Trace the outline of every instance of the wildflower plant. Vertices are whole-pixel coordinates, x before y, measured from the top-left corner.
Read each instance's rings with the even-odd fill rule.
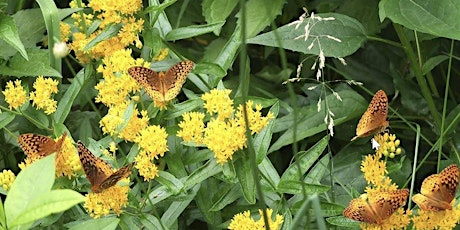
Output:
[[[431,177],[422,189],[425,176],[440,173],[444,165],[459,165],[458,93],[453,90],[460,71],[457,64],[458,13],[450,1],[425,2],[388,0],[378,2],[338,1],[290,2],[274,0],[268,4],[262,0],[239,1],[160,1],[80,0],[58,1],[37,0],[35,5],[5,0],[0,6],[0,134],[0,191],[4,196],[1,202],[0,228],[113,228],[185,229],[193,228],[262,229],[319,229],[350,227],[389,229],[451,229],[457,226],[460,215],[456,197],[456,174],[449,170],[449,199],[441,198],[443,210],[424,210],[432,204],[425,200],[442,197],[442,193],[428,192],[427,185],[447,184]],[[367,113],[369,95],[382,91],[387,96],[375,104],[387,110],[375,121],[373,105]],[[364,112],[371,117],[352,143],[358,119]]]

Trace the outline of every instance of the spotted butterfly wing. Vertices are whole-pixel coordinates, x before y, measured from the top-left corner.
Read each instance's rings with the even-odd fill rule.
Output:
[[[59,152],[61,148],[63,142],[66,137],[67,133],[64,133],[58,141],[56,141],[49,137],[37,134],[29,133],[19,135],[18,140],[19,145],[26,155],[31,156],[45,156],[49,155],[54,152]]]
[[[96,193],[98,193],[108,188],[113,186],[120,180],[129,176],[131,172],[131,168],[132,164],[125,166],[113,173],[111,172],[111,168],[109,164],[103,160],[95,157],[88,148],[85,147],[81,141],[78,141],[78,151],[81,162],[86,175],[92,186],[91,190]]]
[[[379,90],[373,97],[367,109],[360,119],[356,129],[356,136],[350,140],[352,141],[360,137],[365,137],[375,133],[378,133],[383,131],[387,128],[389,124],[387,120],[388,108],[388,99],[386,94],[383,90]]]
[[[150,69],[140,66],[132,67],[128,69],[128,73],[143,87],[146,92],[154,101],[165,102],[169,101],[175,98],[179,93],[183,84],[185,83],[187,76],[193,68],[194,64],[191,60],[187,60],[178,63],[170,68],[166,73],[162,72],[158,73]]]
[[[381,224],[384,220],[388,218],[401,206],[405,205],[407,198],[409,194],[409,190],[405,189],[401,189],[393,191],[379,192],[372,197],[368,199],[358,198],[351,200],[348,207],[344,209],[343,214],[346,217],[355,220],[368,223],[377,224]]]
[[[437,211],[449,209],[449,210],[453,209],[451,203],[455,196],[457,190],[459,177],[459,173],[458,166],[453,164],[447,167],[438,174],[433,174],[423,180],[422,184],[420,194],[417,194],[412,197],[412,200],[422,209],[428,211]]]

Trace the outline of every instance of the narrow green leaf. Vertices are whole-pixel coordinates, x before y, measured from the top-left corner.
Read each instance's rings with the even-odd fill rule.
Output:
[[[209,210],[210,211],[212,212],[221,210],[241,197],[241,190],[240,186],[235,184],[228,188],[224,188],[219,191],[217,197],[218,197],[216,201]]]
[[[301,194],[303,191],[303,187],[305,188],[306,194],[310,195],[315,194],[327,192],[330,188],[329,186],[313,184],[304,183],[300,181],[296,180],[283,180],[278,184],[277,191],[277,192],[281,193],[292,194]]]
[[[240,185],[243,192],[244,197],[247,202],[251,204],[255,204],[256,200],[255,198],[256,194],[256,189],[255,184],[256,182],[253,174],[253,170],[258,170],[252,168],[251,165],[249,158],[248,158],[244,156],[234,162],[236,174]]]
[[[42,159],[38,160],[21,171],[17,176],[5,201],[5,208],[6,218],[8,226],[12,223],[17,223],[21,221],[18,218],[27,208],[29,204],[38,197],[50,191],[55,179],[55,162],[54,164],[55,154],[52,154]]]
[[[280,180],[280,177],[277,171],[270,160],[269,161],[268,157],[265,157],[262,162],[258,165],[258,168],[260,172],[264,177],[264,179],[268,180],[271,185],[271,186],[276,187],[278,184]]]
[[[80,223],[71,227],[70,230],[87,230],[91,229],[106,230],[114,230],[116,229],[119,222],[119,219],[115,217],[105,217],[107,218],[95,219],[91,219]]]
[[[61,58],[57,57],[53,54],[53,48],[55,43],[55,39],[60,39],[61,35],[60,34],[60,15],[57,6],[53,0],[37,0],[37,4],[38,3],[42,12],[47,31],[48,41],[48,47],[51,47],[48,51],[50,66],[55,69],[59,72],[61,72]]]
[[[5,111],[7,112],[2,112],[0,115],[0,129],[4,127],[10,123],[10,122],[14,120],[15,116],[15,114]]]
[[[6,220],[5,211],[4,207],[3,202],[4,201],[0,200],[0,224],[3,229],[6,229],[7,224]]]
[[[199,107],[199,106],[203,104],[203,101],[199,98],[194,98],[196,99],[192,99],[176,104],[174,104],[174,108],[170,110],[167,110],[165,114],[164,119],[168,120],[178,118],[176,117],[181,117],[183,113],[192,111]]]
[[[460,40],[460,22],[458,19],[460,16],[460,12],[458,8],[459,1],[443,0],[435,1],[413,0],[385,0],[379,2],[379,12],[380,20],[382,21],[386,18],[388,18],[395,23],[400,24],[407,28],[432,35]]]
[[[42,110],[37,110],[34,108],[30,106],[24,111],[23,112],[23,113],[30,122],[41,129],[47,129],[49,126],[49,119],[47,115],[46,116]]]
[[[161,218],[161,222],[163,222],[165,226],[169,229],[173,224],[175,222],[179,219],[178,218],[189,205],[196,195],[197,192],[200,186],[199,184],[195,186],[187,193],[190,194],[188,198],[182,201],[172,202],[169,206],[169,207],[164,213]]]
[[[209,23],[209,24],[221,21],[225,21],[234,9],[238,3],[238,1],[216,0],[204,0],[202,3],[202,8],[203,14],[207,23]]]
[[[273,47],[280,47],[293,51],[318,55],[322,51],[326,57],[344,57],[354,53],[359,49],[366,40],[366,34],[364,29],[360,22],[352,18],[345,15],[333,13],[319,14],[314,16],[325,18],[334,18],[334,20],[325,20],[319,21],[316,19],[306,18],[301,25],[296,29],[296,25],[285,25],[273,31],[259,35],[253,38],[248,39],[248,43],[268,46]],[[311,25],[308,38],[300,37],[306,33],[304,29],[307,24]],[[329,35],[340,40],[339,41],[328,37]],[[278,42],[275,33],[280,37]],[[310,44],[313,44],[313,48],[309,49]]]
[[[109,39],[117,35],[123,25],[121,23],[119,24],[114,24],[107,27],[98,35],[92,40],[84,47],[83,51],[87,51],[102,41],[108,40]]]
[[[223,45],[221,40],[216,41],[215,49],[207,49],[203,58],[203,61],[217,64],[219,66],[226,72],[232,65],[237,53],[241,43],[241,33],[240,29],[236,29],[228,40],[227,39]],[[214,88],[216,85],[210,85],[210,88]]]
[[[58,104],[56,112],[53,114],[55,122],[59,124],[65,123],[64,122],[68,115],[70,111],[74,101],[81,89],[84,83],[85,78],[84,77],[84,69],[83,69],[78,72],[76,76],[73,80],[71,84],[67,89]]]
[[[265,0],[250,0],[245,2],[246,12],[246,18],[244,23],[246,24],[246,38],[250,38],[254,36],[260,32],[272,22],[277,16],[281,14],[282,9],[286,1],[282,0],[271,0],[269,3]],[[241,11],[237,14],[238,20],[238,27],[242,25]]]
[[[140,221],[145,228],[146,229],[165,229],[163,225],[160,220],[156,217],[148,213],[144,213],[144,214],[140,216]]]
[[[47,216],[51,214],[61,212],[66,210],[79,203],[84,202],[85,198],[79,193],[69,189],[65,189],[63,190],[53,190],[42,194],[34,198],[26,207],[17,217],[14,222],[9,222],[8,225],[11,229],[11,227],[23,224],[30,223],[39,219]]]
[[[180,40],[183,39],[195,37],[204,34],[212,32],[218,30],[223,26],[225,22],[217,22],[215,23],[203,25],[195,25],[174,29],[168,32],[165,37],[165,40],[170,41]]]
[[[277,103],[271,107],[269,113],[273,114],[274,118],[271,122],[270,120],[268,124],[262,131],[255,135],[255,136],[253,140],[255,152],[256,152],[256,164],[260,164],[267,154],[271,141],[273,132],[274,123],[275,123],[274,119],[278,116],[279,110],[279,102],[275,102]]]
[[[194,170],[192,174],[190,174],[184,183],[185,188],[190,188],[204,180],[221,172],[222,172],[222,166],[218,164],[215,160],[216,159],[211,159],[205,164],[199,168],[195,170]]]
[[[350,219],[343,216],[338,216],[334,217],[330,217],[325,220],[329,223],[329,224],[342,227],[353,228],[359,228],[361,222],[353,220]]]
[[[10,45],[20,53],[24,59],[29,60],[27,53],[23,44],[21,40],[20,39],[18,29],[15,24],[13,18],[9,16],[4,14],[0,14],[0,39],[2,39]]]
[[[422,67],[422,71],[423,75],[425,75],[431,71],[433,69],[441,63],[449,58],[447,55],[439,55],[430,58],[424,63]]]
[[[45,76],[49,76],[62,78],[61,74],[50,66],[49,58],[47,50],[27,49],[29,60],[24,59],[20,54],[16,54],[7,62],[2,65],[0,69],[0,74],[19,77],[28,76],[38,76],[40,75]]]
[[[159,171],[159,177],[156,178],[156,181],[164,186],[165,186],[174,194],[178,194],[184,187],[183,183],[173,175],[165,171]]]

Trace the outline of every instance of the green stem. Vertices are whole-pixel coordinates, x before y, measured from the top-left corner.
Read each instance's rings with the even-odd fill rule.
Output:
[[[441,124],[441,117],[439,113],[436,109],[436,106],[432,96],[425,78],[424,78],[421,67],[418,63],[418,60],[414,51],[411,47],[410,42],[405,33],[402,26],[398,24],[393,24],[396,32],[404,48],[404,50],[410,62],[411,67],[414,71],[416,79],[421,90],[422,94],[426,101],[431,114],[438,128]]]

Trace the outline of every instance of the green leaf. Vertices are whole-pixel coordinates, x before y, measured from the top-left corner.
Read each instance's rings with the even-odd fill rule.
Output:
[[[329,141],[329,137],[328,135],[324,137],[308,150],[299,152],[297,158],[297,162],[293,162],[285,171],[281,177],[280,184],[286,181],[301,181],[304,175],[308,170],[316,162],[323,152],[327,146]],[[299,176],[299,170],[303,174]],[[300,167],[300,170],[297,168]]]
[[[4,207],[3,202],[4,201],[0,200],[0,222],[2,229],[6,229],[7,224],[6,220],[5,211]]]
[[[99,43],[103,41],[105,41],[117,35],[123,25],[121,23],[119,24],[114,24],[107,27],[99,34],[84,47],[83,51],[87,51]]]
[[[429,58],[425,63],[424,63],[422,67],[422,71],[423,75],[426,75],[428,73],[441,63],[449,58],[447,55],[440,55]]]
[[[199,25],[195,25],[174,29],[170,31],[166,34],[165,39],[167,41],[173,41],[178,40],[195,37],[204,34],[219,30],[221,29],[225,22],[221,21],[222,22],[211,23],[213,24]]]
[[[186,189],[192,187],[206,179],[219,173],[223,170],[221,165],[217,164],[217,162],[213,159],[211,159],[205,164],[197,169],[194,170],[188,177],[184,183]]]
[[[84,202],[85,199],[86,198],[79,193],[69,189],[65,189],[61,190],[53,190],[42,194],[34,198],[20,214],[13,222],[9,222],[9,227],[23,224],[30,223],[39,219],[47,216],[51,214],[61,212],[66,210],[79,203]]]
[[[177,118],[182,116],[182,114],[192,111],[199,107],[199,106],[203,104],[203,101],[199,98],[193,98],[195,99],[190,99],[188,100],[174,105],[173,109],[169,110],[167,110],[164,116],[164,119],[168,120]]]
[[[343,101],[339,101],[333,94],[328,95],[321,103],[321,111],[319,112],[316,104],[305,107],[299,110],[297,118],[300,120],[296,123],[297,127],[297,141],[316,134],[327,129],[324,119],[326,115],[326,109],[329,109],[334,115],[334,122],[335,128],[346,121],[359,116],[364,112],[368,105],[368,103],[362,96],[351,90],[342,90],[337,92]],[[286,130],[286,132],[282,134],[270,148],[269,153],[277,150],[282,147],[293,143],[293,113],[279,119],[276,119],[274,131]],[[326,108],[325,100],[327,100],[328,108]]]
[[[25,59],[20,55],[16,54],[7,62],[2,65],[0,69],[0,74],[19,77],[26,76],[40,76],[38,75],[46,76],[50,76],[62,78],[61,74],[50,66],[49,58],[47,50],[28,49],[29,61]]]
[[[256,200],[255,198],[256,194],[255,179],[253,174],[253,170],[258,170],[251,167],[251,163],[248,157],[244,156],[234,162],[237,177],[243,193],[244,197],[248,203],[253,204],[255,204]]]
[[[239,185],[235,184],[230,187],[224,188],[223,188],[218,191],[217,200],[209,210],[210,211],[212,212],[221,210],[241,197],[241,189]]]
[[[32,107],[28,107],[23,113],[24,115],[28,115],[25,117],[36,126],[40,128],[41,129],[47,129],[49,126],[49,119],[47,115],[46,116],[42,110],[36,110],[36,109]]]
[[[68,115],[70,111],[74,101],[81,89],[83,85],[85,80],[84,73],[85,69],[83,69],[78,72],[76,76],[73,80],[70,86],[66,89],[65,93],[61,99],[59,101],[56,112],[53,114],[55,122],[59,124],[65,123],[64,122]]]
[[[195,185],[188,194],[191,194],[185,200],[181,201],[172,202],[169,206],[169,207],[164,213],[161,218],[161,220],[167,228],[167,229],[171,229],[172,224],[178,220],[178,218],[189,205],[194,198],[200,186],[201,185]]]
[[[324,20],[318,21],[317,19],[307,18],[300,25],[296,30],[296,25],[285,25],[273,31],[259,35],[253,38],[247,40],[251,44],[256,44],[274,47],[281,47],[292,51],[319,55],[321,50],[326,57],[344,57],[352,54],[358,50],[366,40],[365,30],[359,21],[344,15],[331,13],[325,14],[317,14],[316,17],[329,18],[334,18],[334,20]],[[307,24],[311,25],[308,39],[305,41],[304,37],[299,37],[305,34],[304,28]],[[339,42],[326,36],[331,36],[340,40]],[[314,46],[309,50],[310,44]]]
[[[225,21],[234,9],[238,3],[238,1],[218,0],[204,0],[202,3],[202,8],[203,14],[207,23],[209,23],[209,24],[221,21]],[[218,35],[218,32],[214,34]]]
[[[55,39],[60,39],[61,36],[60,31],[60,20],[58,8],[53,0],[37,0],[37,4],[38,3],[42,12],[47,31],[48,43],[48,47],[51,47],[48,51],[50,66],[61,72],[61,58],[57,57],[53,53],[53,48],[55,43]]]
[[[91,219],[80,223],[71,227],[70,230],[86,230],[90,229],[109,230],[114,230],[116,229],[119,222],[119,219],[115,217],[105,217],[107,218],[95,219]]]
[[[258,165],[258,169],[263,176],[271,185],[271,186],[276,187],[278,184],[280,180],[280,177],[277,171],[272,163],[269,159],[268,157],[265,157],[262,162]]]
[[[159,171],[159,177],[155,178],[156,181],[164,186],[165,186],[174,194],[178,194],[184,187],[183,183],[173,175],[165,171]]]
[[[254,148],[256,152],[256,162],[257,164],[261,163],[267,154],[271,141],[273,132],[273,129],[275,121],[273,120],[269,121],[268,125],[262,130],[257,134],[255,136],[253,140],[254,146]],[[277,101],[272,107],[269,112],[274,115],[274,119],[278,116],[279,110],[279,102]],[[258,104],[260,103],[255,103]]]
[[[4,14],[0,14],[0,39],[4,40],[6,42],[20,53],[24,59],[28,60],[29,59],[27,53],[23,44],[19,36],[18,29],[15,24],[13,18],[9,16]]]
[[[55,154],[52,154],[42,159],[38,160],[21,171],[17,176],[5,201],[5,210],[7,223],[9,227],[13,227],[10,224],[22,222],[19,218],[28,208],[31,202],[32,202],[37,198],[50,191],[55,179],[55,162],[54,164]]]
[[[379,12],[380,20],[382,21],[386,18],[388,18],[395,23],[400,24],[407,28],[432,35],[460,40],[460,22],[458,19],[460,16],[460,12],[458,8],[459,1],[443,0],[435,1],[413,0],[384,0],[379,2]]]
[[[145,228],[146,229],[164,229],[163,225],[164,226],[158,218],[148,213],[144,213],[144,214],[140,216],[140,221]]]
[[[350,227],[359,228],[360,226],[360,224],[361,222],[353,220],[350,219],[343,216],[339,216],[335,217],[330,217],[325,220],[330,224],[342,227],[352,228]]]
[[[277,192],[281,193],[292,194],[300,194],[303,192],[303,188],[305,188],[305,192],[309,195],[327,192],[330,188],[329,186],[305,183],[297,180],[284,180],[279,183],[277,188]]]
[[[281,14],[282,9],[286,1],[282,0],[272,0],[268,3],[267,1],[263,0],[250,0],[245,2],[246,12],[246,18],[244,23],[246,24],[246,38],[250,38],[254,36],[260,32],[266,27],[275,19],[277,15]],[[238,24],[237,31],[240,27],[242,22],[241,11],[237,14],[238,20]]]
[[[4,127],[14,120],[15,116],[15,114],[5,111],[7,112],[2,112],[0,115],[0,129]]]

